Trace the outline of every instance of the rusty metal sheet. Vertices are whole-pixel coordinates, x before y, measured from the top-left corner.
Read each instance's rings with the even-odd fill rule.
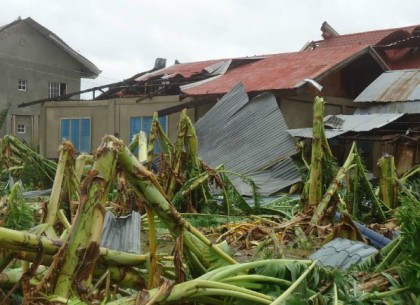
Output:
[[[225,94],[239,82],[243,83],[247,92],[260,92],[274,90],[289,90],[298,88],[305,83],[302,81],[307,78],[315,80],[321,79],[327,75],[337,67],[345,64],[353,60],[363,54],[371,54],[375,59],[374,52],[370,47],[362,46],[352,46],[350,47],[341,47],[297,52],[266,55],[263,59],[230,69],[221,77],[209,82],[203,83],[196,86],[190,86],[182,90],[185,94],[194,95]]]
[[[362,92],[353,102],[397,102],[420,101],[420,70],[416,69],[417,70],[401,70],[384,72],[364,90]]]

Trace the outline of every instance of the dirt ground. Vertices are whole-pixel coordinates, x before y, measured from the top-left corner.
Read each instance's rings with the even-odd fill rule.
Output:
[[[321,245],[317,242],[310,242],[304,246],[293,243],[287,242],[276,251],[272,244],[267,245],[264,249],[259,252],[259,258],[276,258],[307,259],[309,255],[316,251]],[[250,241],[248,248],[245,242],[238,241],[240,242],[230,243],[230,246],[233,252],[233,258],[239,262],[248,262],[252,260],[258,249],[262,241]],[[162,255],[171,255],[175,244],[174,240],[166,229],[157,229],[157,252]],[[149,253],[149,241],[148,231],[146,230],[141,233],[141,249],[142,253]],[[212,232],[208,232],[208,228],[202,229],[199,230],[202,231],[211,242],[216,242],[220,235],[220,234],[213,232],[217,229],[211,229]]]

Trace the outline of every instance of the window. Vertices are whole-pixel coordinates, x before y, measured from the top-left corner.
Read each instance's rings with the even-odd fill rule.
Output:
[[[143,131],[149,136],[150,131],[153,120],[153,117],[131,117],[130,120],[130,141],[132,140],[133,136],[139,132],[139,131]],[[167,131],[167,117],[165,116],[159,116],[158,119],[162,127],[165,132]],[[155,145],[155,153],[157,153],[161,152],[161,148],[158,142]]]
[[[51,98],[66,94],[66,83],[50,82],[48,86],[48,97]]]
[[[26,126],[23,124],[18,124],[17,127],[17,133],[23,134],[26,133]]]
[[[60,135],[62,140],[67,140],[71,142],[74,146],[76,152],[90,152],[91,138],[91,118],[60,118]]]
[[[21,91],[26,91],[27,89],[27,80],[18,80],[18,90]]]

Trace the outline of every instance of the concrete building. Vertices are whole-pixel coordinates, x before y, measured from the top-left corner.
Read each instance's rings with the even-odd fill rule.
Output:
[[[80,78],[96,78],[101,71],[92,63],[70,47],[56,35],[29,17],[25,19],[20,18],[10,23],[0,27],[0,109],[5,113],[8,109],[8,114],[4,119],[0,133],[1,137],[8,133],[33,146],[38,145],[41,104],[18,109],[17,104],[50,97],[57,97],[68,92],[80,91]],[[78,95],[73,98],[79,99]]]

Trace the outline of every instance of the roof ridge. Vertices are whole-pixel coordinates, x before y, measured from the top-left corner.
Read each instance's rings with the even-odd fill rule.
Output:
[[[404,30],[413,29],[417,27],[420,27],[420,24],[414,24],[414,25],[399,27],[395,28],[381,29],[367,31],[350,33],[346,34],[342,34],[328,38],[329,39],[322,39],[313,41],[313,43],[319,43],[324,42],[330,40],[338,39],[342,39],[348,37],[356,37],[362,35],[367,35],[376,33],[380,33],[387,32],[391,33],[395,32],[399,30]]]

